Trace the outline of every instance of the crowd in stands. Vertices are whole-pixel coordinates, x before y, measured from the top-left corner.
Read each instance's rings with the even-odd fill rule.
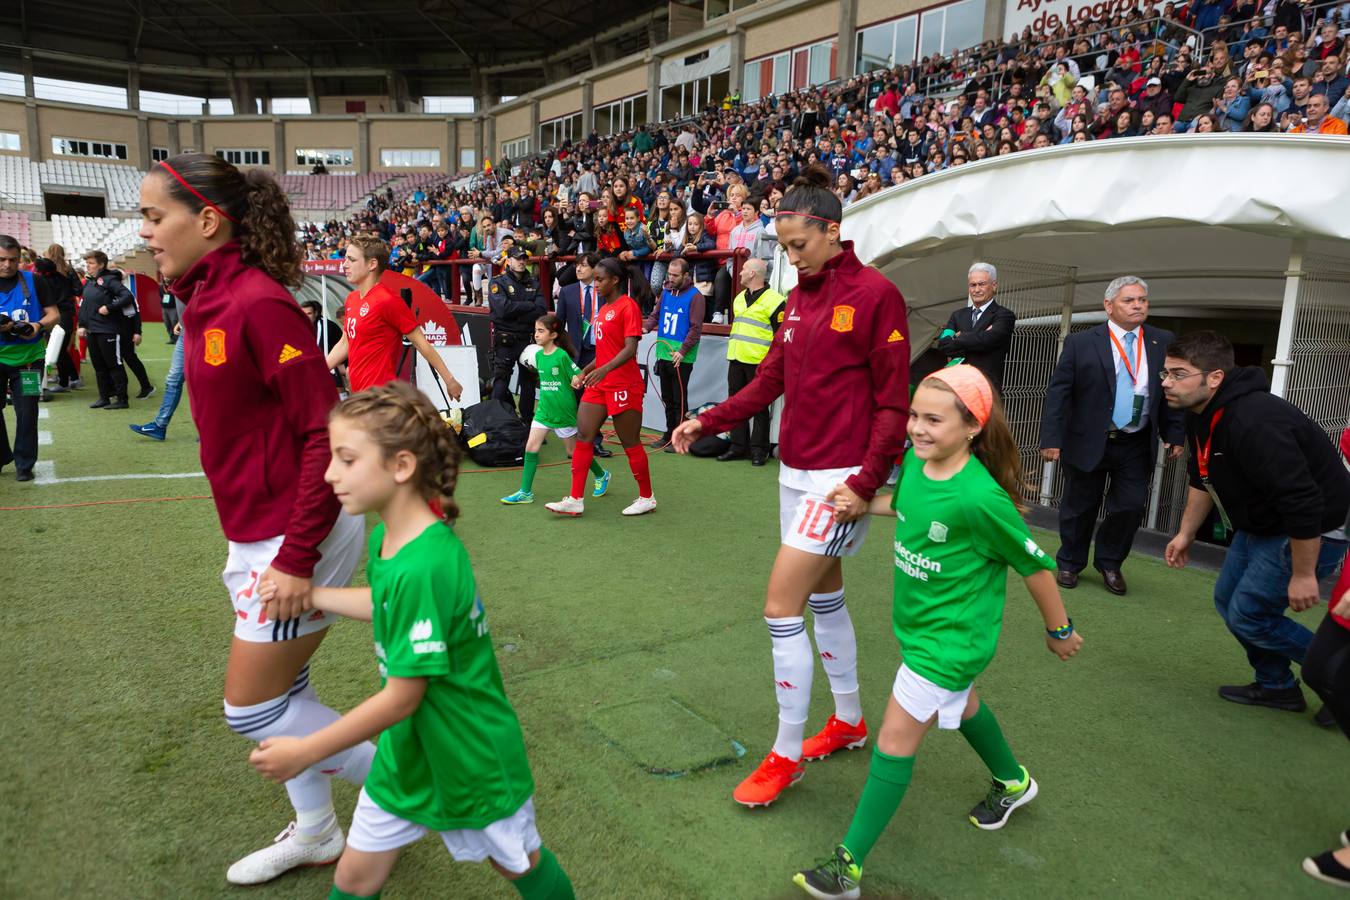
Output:
[[[729,99],[688,121],[657,124],[603,138],[595,134],[516,163],[504,159],[491,173],[398,196],[391,187],[371,197],[366,209],[348,221],[306,225],[303,234],[308,259],[341,258],[347,236],[375,231],[391,243],[393,266],[415,275],[431,261],[471,258],[484,264],[459,267],[468,302],[482,302],[493,262],[514,245],[524,245],[534,257],[594,252],[638,263],[658,286],[670,254],[742,249],[771,261],[774,209],[791,181],[807,166],[818,162],[832,171],[839,196],[847,204],[929,174],[988,157],[1075,142],[1178,133],[1285,132],[1345,135],[1350,106],[1346,37],[1350,30],[1350,2],[1193,0],[1186,4],[1148,5],[1104,19],[1001,42],[990,41],[967,51],[864,74],[837,84],[743,103]],[[733,280],[723,259],[695,260],[695,280],[709,297],[708,316],[714,322],[728,309]],[[421,276],[444,296],[451,296],[449,272],[430,269]],[[569,271],[563,266],[557,280],[568,284]]]

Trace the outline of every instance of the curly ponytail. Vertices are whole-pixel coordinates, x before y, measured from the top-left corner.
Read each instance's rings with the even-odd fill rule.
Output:
[[[209,205],[221,212],[232,235],[241,244],[241,256],[245,264],[261,270],[280,283],[291,288],[299,287],[303,279],[301,267],[303,251],[295,236],[296,228],[286,196],[270,172],[262,169],[252,169],[245,173],[218,156],[198,153],[177,155],[154,166],[151,172],[162,176],[168,195],[196,213]]]
[[[438,500],[442,516],[451,523],[459,516],[459,509],[454,499],[461,453],[456,436],[424,394],[406,382],[394,381],[355,394],[338,404],[330,413],[330,421],[340,418],[355,422],[380,447],[386,458],[402,451],[411,452],[417,460],[416,486],[425,500]]]

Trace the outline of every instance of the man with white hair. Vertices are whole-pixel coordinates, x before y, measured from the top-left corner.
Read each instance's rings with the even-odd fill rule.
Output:
[[[733,317],[728,345],[728,397],[733,396],[753,380],[758,367],[769,351],[774,335],[783,321],[786,298],[767,286],[767,264],[762,258],[752,257],[741,266],[740,282],[743,289],[732,301]],[[766,409],[752,417],[752,422],[744,422],[732,429],[730,448],[716,458],[720,461],[731,461],[749,458],[753,466],[764,466],[769,458],[770,413]]]
[[[1068,337],[1047,389],[1040,439],[1042,457],[1062,463],[1064,487],[1059,513],[1061,546],[1057,554],[1058,582],[1064,589],[1077,586],[1079,572],[1086,567],[1094,524],[1106,489],[1106,516],[1096,530],[1095,564],[1111,594],[1124,595],[1127,587],[1121,570],[1145,511],[1150,477],[1154,467],[1159,436],[1172,457],[1179,456],[1184,444],[1184,417],[1164,404],[1159,375],[1172,333],[1145,324],[1149,311],[1148,286],[1141,278],[1125,275],[1112,280],[1105,290],[1104,306],[1109,321]]]
[[[1010,348],[1016,320],[1013,311],[997,303],[994,297],[997,290],[997,269],[991,264],[977,261],[969,268],[967,284],[969,303],[951,314],[937,342],[937,349],[951,360],[961,360],[978,368],[989,380],[994,389],[1000,393],[1005,361]]]

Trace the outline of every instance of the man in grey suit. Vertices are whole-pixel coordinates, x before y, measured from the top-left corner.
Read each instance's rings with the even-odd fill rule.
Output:
[[[1047,460],[1058,460],[1063,468],[1064,489],[1059,512],[1061,547],[1057,554],[1059,584],[1067,589],[1077,586],[1079,572],[1086,567],[1093,528],[1109,475],[1110,486],[1106,493],[1106,516],[1096,531],[1095,565],[1111,593],[1123,595],[1127,588],[1121,569],[1143,517],[1160,436],[1171,457],[1179,456],[1184,444],[1184,418],[1165,404],[1159,377],[1166,349],[1175,337],[1169,331],[1144,325],[1148,315],[1148,286],[1140,277],[1122,275],[1107,285],[1104,302],[1109,321],[1068,337],[1048,386],[1041,429],[1041,455]]]

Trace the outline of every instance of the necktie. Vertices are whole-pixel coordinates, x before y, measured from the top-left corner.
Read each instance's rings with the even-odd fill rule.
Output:
[[[590,326],[594,313],[593,306],[592,287],[589,285],[583,285],[584,297],[583,307],[584,327],[584,332],[587,344],[592,343]]]
[[[1117,369],[1115,395],[1112,422],[1117,429],[1123,429],[1132,423],[1134,415],[1134,381],[1131,377],[1129,367],[1134,365],[1135,354],[1133,353],[1136,337],[1132,331],[1124,335],[1125,357],[1130,362],[1128,367],[1123,360]]]
[[[972,318],[971,331],[975,330],[979,320],[982,311],[982,307],[974,307],[972,311]]]

